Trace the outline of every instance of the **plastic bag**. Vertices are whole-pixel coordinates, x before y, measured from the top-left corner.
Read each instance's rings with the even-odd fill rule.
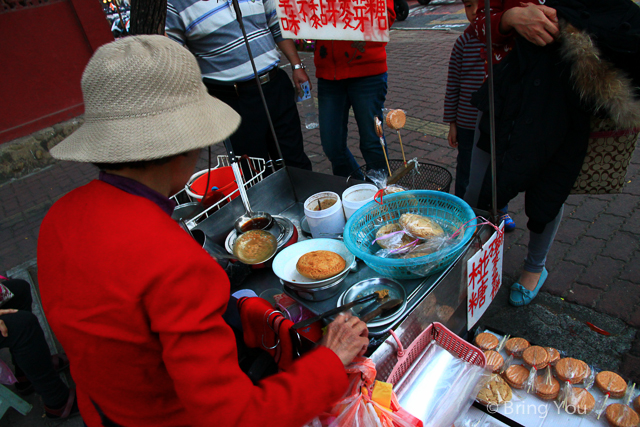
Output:
[[[484,384],[482,378],[490,374],[482,368],[458,358],[440,346],[436,342],[432,341],[413,367],[398,385],[397,389],[398,399],[403,408],[430,426],[450,426],[459,418],[463,417]]]
[[[369,358],[357,357],[354,362],[345,368],[350,380],[350,386],[341,400],[334,404],[329,411],[320,415],[304,427],[423,427],[422,422],[401,408],[394,393],[391,394],[391,408],[385,408],[371,399],[376,375],[375,365]]]
[[[17,380],[14,374],[4,361],[0,360],[0,383],[7,385],[16,384]]]
[[[395,193],[405,191],[407,191],[407,188],[395,184],[387,185],[387,181],[389,177],[389,172],[384,168],[382,169],[375,169],[369,170],[365,172],[366,177],[374,183],[383,192],[379,192],[380,196],[376,195],[376,199],[381,198],[381,196]],[[417,167],[417,158],[412,160],[416,162]]]

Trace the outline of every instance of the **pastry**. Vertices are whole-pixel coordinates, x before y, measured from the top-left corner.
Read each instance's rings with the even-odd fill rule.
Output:
[[[427,239],[429,238],[443,236],[444,232],[441,226],[436,222],[430,218],[420,215],[408,213],[400,216],[399,223],[401,226],[413,236],[422,239]]]
[[[495,350],[499,344],[498,338],[494,335],[490,333],[485,332],[477,335],[474,341],[475,345],[479,348],[484,351],[491,350]]]
[[[536,377],[534,386],[535,388],[536,395],[540,398],[544,400],[552,400],[556,399],[559,393],[560,389],[560,385],[557,379],[550,375],[540,375]]]
[[[511,387],[519,389],[523,389],[525,383],[529,376],[529,370],[525,367],[521,365],[511,365],[502,375],[506,381]]]
[[[584,389],[580,388],[572,388],[571,392],[567,401],[567,412],[583,415],[587,414],[593,410],[595,405],[595,399],[591,393]]]
[[[493,375],[490,379],[478,393],[477,398],[478,402],[488,406],[491,405],[498,405],[510,401],[512,397],[512,391],[508,384],[501,378],[497,375]]]
[[[611,398],[620,398],[624,396],[627,388],[627,384],[622,377],[615,373],[610,371],[602,371],[596,375],[595,382],[596,386],[605,394],[608,393]]]
[[[396,185],[390,185],[386,187],[385,186],[383,193],[383,195],[385,195],[397,193],[401,192],[406,191],[403,187]]]
[[[610,405],[606,409],[606,416],[607,420],[611,426],[618,427],[636,427],[640,421],[639,415],[632,409],[626,405],[615,403]]]
[[[542,347],[538,346],[532,346],[525,349],[522,356],[525,363],[530,366],[538,370],[545,368],[548,364],[549,360],[549,355],[546,350]]]
[[[640,412],[640,396],[638,396],[633,402],[633,406],[636,412]]]
[[[577,384],[582,382],[590,373],[590,369],[585,362],[571,358],[563,358],[557,362],[555,366],[557,377],[560,381],[569,382],[572,384]]]
[[[345,270],[346,264],[345,260],[339,255],[330,251],[320,250],[307,253],[300,257],[296,265],[297,271],[304,277],[315,280],[323,280],[335,276]]]
[[[526,340],[522,338],[511,338],[506,342],[505,346],[505,350],[508,354],[518,358],[521,358],[524,351],[529,347],[530,347],[530,343]]]
[[[503,357],[497,351],[489,350],[484,352],[486,360],[486,364],[487,368],[491,368],[493,373],[497,373],[501,371],[504,361]]]
[[[406,122],[406,117],[405,112],[399,109],[389,111],[386,117],[386,123],[388,127],[394,130],[400,129],[404,127]]]
[[[560,360],[561,356],[558,350],[554,348],[550,347],[545,347],[545,349],[549,355],[549,365],[554,366],[555,366],[556,362]]]
[[[381,248],[386,249],[396,249],[400,247],[410,243],[414,240],[409,236],[405,234],[401,235],[399,234],[395,235],[382,239],[380,237],[396,232],[403,231],[402,227],[397,223],[393,223],[381,226],[376,233],[376,239],[381,239],[375,241]]]

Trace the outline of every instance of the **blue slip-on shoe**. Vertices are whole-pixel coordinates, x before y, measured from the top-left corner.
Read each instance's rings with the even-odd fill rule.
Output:
[[[548,271],[544,267],[536,287],[533,291],[531,291],[525,288],[517,282],[512,285],[510,289],[511,289],[509,301],[511,305],[516,306],[523,306],[529,304],[537,295],[546,280],[548,276]]]

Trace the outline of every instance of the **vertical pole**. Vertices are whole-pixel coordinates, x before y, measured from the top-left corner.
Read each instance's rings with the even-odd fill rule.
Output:
[[[491,180],[492,200],[491,213],[493,222],[497,224],[498,218],[497,209],[496,156],[495,129],[495,106],[494,85],[493,62],[493,56],[491,18],[490,0],[485,0],[485,31],[487,46],[487,60],[489,99],[490,141],[491,169]]]

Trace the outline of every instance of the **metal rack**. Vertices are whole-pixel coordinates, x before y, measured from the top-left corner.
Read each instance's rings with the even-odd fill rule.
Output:
[[[247,178],[244,183],[244,188],[248,189],[263,179],[266,168],[266,163],[264,159],[244,156],[240,160],[244,160],[247,167],[242,169]],[[191,229],[239,195],[239,188],[235,190],[205,210],[186,221],[185,224],[190,231]],[[190,184],[209,171],[205,169],[194,174],[182,190],[170,197],[178,205],[190,202],[196,202],[200,201],[201,197],[196,197],[189,189]],[[219,155],[217,158],[217,165],[209,170],[213,170],[221,167],[230,166],[228,155]]]

